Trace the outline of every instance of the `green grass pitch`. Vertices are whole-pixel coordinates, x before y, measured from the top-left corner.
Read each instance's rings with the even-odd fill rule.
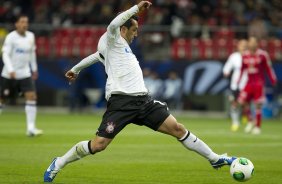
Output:
[[[231,178],[228,166],[218,170],[214,170],[205,159],[193,152],[187,150],[173,138],[153,131],[147,128],[134,125],[129,125],[119,134],[108,148],[103,152],[83,159],[67,166],[58,174],[54,182],[58,184],[153,184],[225,184],[238,183]],[[87,140],[93,137],[100,122],[101,114],[84,115],[38,114],[38,127],[42,128],[45,134],[41,137],[31,138],[25,136],[25,113],[3,113],[0,117],[0,184],[10,183],[34,184],[43,183],[43,174],[53,158],[63,154],[76,143],[82,140]],[[227,153],[237,156],[243,156],[248,158],[255,164],[255,175],[247,184],[277,184],[282,183],[282,120],[264,120],[262,135],[256,136],[245,134],[242,127],[238,133],[229,132],[229,121],[224,118],[219,119],[199,118],[191,118],[178,115],[177,119],[204,141],[217,153]]]

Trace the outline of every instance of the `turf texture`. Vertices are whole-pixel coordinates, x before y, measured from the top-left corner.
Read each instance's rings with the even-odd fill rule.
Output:
[[[228,166],[216,171],[211,167],[208,161],[195,153],[185,149],[179,142],[172,137],[151,130],[147,128],[134,125],[129,125],[120,133],[106,150],[93,156],[88,156],[81,160],[68,165],[59,173],[53,183],[62,184],[182,184],[226,184],[239,183],[231,178]],[[43,183],[43,173],[54,157],[62,155],[75,144],[82,140],[88,140],[94,136],[101,119],[101,114],[83,114],[79,115],[63,114],[48,114],[44,113],[38,114],[38,127],[44,130],[44,136],[31,138],[25,136],[25,113],[10,113],[0,114],[0,184],[15,184],[19,183],[26,184],[34,184]],[[221,154],[226,152],[230,155],[241,156],[248,158],[252,161],[255,167],[255,176],[246,183],[253,184],[277,184],[282,183],[282,120],[264,120],[262,134],[257,136],[243,133],[243,125],[237,133],[230,132],[229,121],[225,118],[191,118],[179,115],[176,118],[195,134],[204,141],[216,152]]]

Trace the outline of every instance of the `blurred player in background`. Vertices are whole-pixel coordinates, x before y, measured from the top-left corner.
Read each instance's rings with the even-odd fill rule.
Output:
[[[2,57],[4,65],[1,75],[1,83],[0,88],[1,92],[0,101],[1,107],[4,99],[13,98],[17,98],[19,93],[23,93],[25,100],[25,107],[27,127],[27,132],[26,132],[28,136],[34,136],[41,135],[43,132],[35,127],[37,110],[36,104],[37,100],[34,81],[38,76],[37,68],[36,55],[35,37],[33,33],[29,31],[27,31],[28,27],[28,17],[24,15],[19,15],[16,19],[15,25],[16,29],[8,34],[5,39],[4,44],[2,48]]]
[[[149,95],[144,83],[142,72],[137,59],[130,49],[129,45],[137,35],[138,29],[138,18],[134,15],[149,8],[152,4],[147,1],[141,1],[139,4],[120,14],[113,20],[107,28],[107,32],[100,38],[98,45],[98,52],[82,62],[86,65],[93,63],[99,59],[105,65],[105,69],[108,77],[106,87],[107,109],[103,116],[103,118],[95,138],[90,141],[82,141],[73,146],[70,150],[60,157],[55,158],[45,172],[44,177],[44,182],[52,182],[59,171],[68,164],[72,162],[80,159],[88,155],[95,154],[104,150],[112,141],[119,132],[130,123],[134,123],[137,125],[143,125],[162,133],[170,135],[176,138],[188,149],[196,152],[200,155],[207,159],[214,168],[218,168],[225,165],[230,165],[235,158],[224,155],[219,155],[213,152],[203,141],[196,137],[193,133],[189,131],[170,114],[165,103],[152,99]],[[66,73],[66,77],[71,81],[75,80],[77,76],[78,68],[70,70]],[[79,68],[84,68],[83,64],[79,64]]]
[[[168,75],[168,77],[164,82],[164,88],[163,95],[162,99],[167,103],[171,110],[172,109],[180,109],[181,99],[182,95],[179,93],[182,89],[182,81],[178,75],[175,71],[170,71]]]
[[[230,83],[230,93],[228,97],[231,104],[230,109],[230,115],[232,120],[231,131],[237,131],[239,127],[240,123],[240,116],[239,105],[237,101],[238,96],[240,91],[242,90],[246,83],[247,78],[247,74],[243,74],[240,84],[236,83],[238,82],[241,70],[242,60],[242,54],[247,48],[247,40],[243,39],[239,41],[237,45],[237,51],[231,54],[228,59],[223,68],[223,73],[225,77],[230,77],[230,76],[232,72],[232,75]]]
[[[240,93],[238,98],[238,102],[246,107],[243,108],[251,108],[246,104],[250,104],[251,101],[254,101],[255,105],[255,124],[251,122],[246,125],[245,132],[247,133],[251,132],[253,134],[261,134],[262,109],[262,105],[265,100],[264,87],[265,82],[265,78],[264,74],[266,72],[271,81],[272,85],[275,85],[277,81],[276,76],[272,68],[272,64],[270,60],[269,56],[267,52],[258,48],[258,40],[254,37],[250,37],[248,40],[248,49],[242,56],[242,65],[239,79],[238,84],[242,79],[243,72],[247,72],[248,77],[247,83],[244,88]]]

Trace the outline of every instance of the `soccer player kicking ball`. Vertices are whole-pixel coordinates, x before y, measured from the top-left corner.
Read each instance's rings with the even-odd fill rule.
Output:
[[[15,26],[17,29],[9,33],[5,39],[4,44],[2,48],[3,55],[2,55],[4,66],[1,74],[0,95],[0,112],[1,110],[3,101],[7,98],[17,97],[19,91],[23,93],[25,98],[25,107],[27,126],[27,136],[36,136],[41,135],[43,131],[35,127],[36,120],[37,109],[36,105],[37,97],[35,90],[34,80],[36,80],[38,76],[36,59],[35,48],[36,50],[35,41],[35,37],[33,33],[27,30],[28,28],[28,17],[24,15],[19,15],[16,19]]]
[[[137,35],[138,27],[138,23],[135,14],[150,8],[151,3],[147,1],[141,1],[139,4],[120,14],[113,20],[107,28],[107,32],[100,38],[98,45],[98,52],[82,60],[83,64],[79,63],[79,67],[75,67],[76,69],[81,68],[91,64],[95,58],[103,62],[108,77],[106,87],[107,109],[103,116],[103,118],[95,138],[89,141],[82,141],[73,146],[69,151],[62,156],[55,158],[45,172],[44,177],[44,182],[52,182],[59,171],[69,163],[80,159],[91,154],[95,154],[104,150],[111,142],[118,133],[127,125],[132,122],[138,125],[144,125],[156,131],[170,135],[176,138],[188,149],[196,152],[208,160],[215,169],[225,165],[230,165],[235,158],[224,155],[219,155],[213,152],[203,141],[196,137],[193,133],[189,131],[170,114],[165,103],[153,99],[148,95],[148,91],[144,84],[142,72],[137,59],[130,49],[129,45]],[[66,73],[66,77],[71,81],[76,80],[77,74],[73,69]]]
[[[262,117],[261,113],[262,109],[262,105],[265,100],[264,92],[264,88],[265,80],[264,73],[266,72],[271,81],[272,85],[275,85],[277,81],[276,76],[272,68],[271,63],[269,56],[267,52],[258,48],[258,40],[254,37],[250,37],[248,41],[248,49],[242,56],[243,61],[241,69],[241,73],[238,82],[240,82],[243,73],[246,71],[248,76],[247,84],[244,88],[240,93],[238,101],[244,106],[248,104],[253,100],[255,104],[256,112],[255,110],[256,118],[255,123],[248,123],[245,129],[245,133],[260,134],[261,132],[261,125]]]

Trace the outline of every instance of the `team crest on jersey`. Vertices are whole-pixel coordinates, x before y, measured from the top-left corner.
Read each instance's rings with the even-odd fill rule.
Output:
[[[114,132],[115,124],[112,122],[108,122],[107,125],[106,132],[109,133],[113,133]]]
[[[10,92],[10,90],[9,89],[5,89],[3,92],[4,96],[9,96]]]

